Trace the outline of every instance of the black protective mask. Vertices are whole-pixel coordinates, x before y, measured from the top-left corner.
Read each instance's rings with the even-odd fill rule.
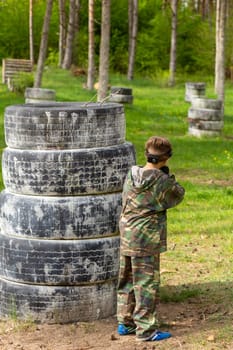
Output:
[[[167,156],[169,159],[172,155],[172,151],[167,151],[169,152],[158,155],[151,154],[147,152],[146,151],[147,162],[151,163],[156,164],[160,162],[164,156]]]

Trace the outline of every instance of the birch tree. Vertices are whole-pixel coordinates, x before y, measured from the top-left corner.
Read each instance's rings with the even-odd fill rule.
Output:
[[[94,0],[89,0],[88,9],[88,66],[87,85],[87,89],[92,90],[94,86],[95,70],[95,62],[94,57],[95,53],[94,42]]]
[[[172,86],[175,84],[175,80],[176,62],[176,58],[177,38],[177,16],[178,0],[171,0],[171,10],[172,14],[171,29],[171,38],[170,57],[169,71],[170,75],[169,80],[169,85]]]
[[[133,79],[136,48],[137,35],[138,27],[138,0],[128,0],[128,13],[129,33],[129,54],[128,67],[128,71],[127,75],[129,81]]]
[[[199,0],[196,5],[197,6],[197,10],[201,15],[203,19],[209,18],[211,11],[213,10],[214,4],[215,1],[211,0]]]
[[[30,60],[32,61],[32,65],[34,62],[34,44],[33,27],[33,0],[29,0],[29,38],[30,56]]]
[[[80,0],[70,0],[68,26],[66,40],[66,44],[64,58],[62,65],[62,68],[66,69],[70,69],[72,63],[73,45],[76,32],[78,14],[80,6]]]
[[[42,32],[40,45],[39,56],[37,64],[37,68],[35,80],[34,84],[34,88],[40,88],[41,86],[43,72],[45,60],[46,58],[48,43],[48,38],[50,22],[52,12],[53,0],[47,0],[46,6],[46,10],[44,20]]]
[[[99,86],[98,90],[97,99],[100,103],[107,95],[109,78],[109,60],[110,38],[110,13],[111,1],[109,0],[102,0],[101,24],[101,33],[100,50],[99,73]]]
[[[59,67],[62,67],[62,63],[63,63],[65,49],[66,35],[66,21],[65,6],[66,0],[59,0],[59,64],[58,62]]]
[[[226,20],[227,4],[227,0],[217,0],[216,7],[216,44],[215,67],[215,91],[218,97],[218,99],[222,100],[224,103],[224,95],[225,73],[225,26]]]

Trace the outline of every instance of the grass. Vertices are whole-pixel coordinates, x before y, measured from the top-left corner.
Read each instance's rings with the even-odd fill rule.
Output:
[[[188,135],[187,115],[189,104],[184,101],[185,91],[184,82],[178,83],[176,87],[170,88],[148,79],[137,78],[131,82],[119,75],[112,75],[111,80],[111,86],[127,86],[133,89],[134,101],[132,105],[125,105],[125,111],[127,130],[126,139],[135,145],[138,164],[144,164],[144,143],[150,135],[163,135],[171,140],[174,150],[174,155],[169,162],[171,171],[175,173],[178,181],[186,188],[185,200],[177,207],[168,212],[168,252],[162,256],[161,269],[161,293],[163,302],[189,303],[194,299],[201,305],[209,307],[220,304],[221,310],[208,316],[204,329],[213,329],[220,345],[223,338],[227,339],[226,346],[232,341],[232,315],[233,301],[232,282],[233,260],[233,222],[232,218],[233,204],[233,109],[232,101],[233,97],[232,83],[227,82],[226,87],[224,129],[221,137],[199,138]],[[44,88],[56,89],[57,101],[89,101],[95,98],[96,91],[88,91],[83,88],[86,79],[71,76],[70,72],[48,67],[44,74],[43,83]],[[24,102],[23,96],[8,92],[5,86],[1,84],[0,89],[1,98],[0,115],[0,148],[5,147],[3,132],[3,115],[5,106]],[[218,349],[216,343],[209,345],[203,340],[201,330],[197,335],[186,339],[190,346],[186,349]],[[207,85],[207,97],[214,97],[213,87],[210,79]],[[217,324],[221,322],[221,331],[216,330]]]

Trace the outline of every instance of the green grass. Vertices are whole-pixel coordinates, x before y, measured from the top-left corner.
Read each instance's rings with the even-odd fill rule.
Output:
[[[198,138],[188,135],[187,113],[190,105],[184,101],[185,91],[184,82],[180,82],[175,88],[169,88],[157,81],[137,78],[131,82],[119,75],[112,75],[111,80],[111,86],[127,86],[133,89],[134,101],[132,105],[125,105],[125,111],[127,130],[126,139],[135,145],[138,164],[144,164],[144,142],[152,135],[163,135],[171,140],[174,150],[174,154],[169,163],[171,171],[175,173],[177,180],[186,188],[186,195],[184,201],[177,207],[168,212],[168,252],[162,256],[161,269],[161,295],[164,302],[189,303],[194,299],[204,307],[209,307],[220,304],[221,311],[211,314],[203,325],[203,332],[207,329],[217,330],[217,324],[221,321],[221,330],[218,335],[219,344],[214,343],[213,349],[221,348],[221,341],[224,337],[227,347],[232,339],[232,315],[229,311],[233,308],[232,276],[233,266],[233,222],[232,218],[233,208],[233,98],[232,84],[226,83],[226,91],[224,129],[221,137],[203,138]],[[82,87],[86,79],[72,76],[70,72],[49,68],[44,73],[42,88],[56,89],[57,101],[96,101],[96,91],[88,91]],[[3,120],[4,108],[8,105],[23,103],[24,97],[8,92],[5,86],[1,84],[0,89],[1,98],[0,113],[0,149],[5,146],[3,132]],[[185,340],[195,349],[211,349],[202,336],[201,330],[196,337],[189,337]],[[213,97],[214,93],[210,78],[207,86],[206,97]]]

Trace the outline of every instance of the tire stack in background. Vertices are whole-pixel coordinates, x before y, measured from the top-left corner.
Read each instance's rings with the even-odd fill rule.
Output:
[[[121,103],[126,104],[124,103],[132,104],[133,102],[133,98],[132,89],[130,88],[122,87],[118,87],[114,86],[116,87],[111,87],[111,91],[109,101],[119,103]]]
[[[187,82],[185,85],[185,101],[188,102],[192,102],[192,99],[197,98],[201,98],[205,97],[206,89],[206,84],[203,82]]]
[[[125,118],[123,106],[115,103],[85,105],[81,103],[55,103],[48,104],[30,104],[10,106],[5,111],[5,135],[7,147],[3,153],[3,178],[5,189],[0,195],[0,317],[11,317],[49,323],[84,322],[107,317],[116,312],[116,292],[119,258],[119,240],[118,221],[121,208],[121,193],[125,176],[130,166],[135,164],[135,153],[133,145],[125,140]]]
[[[25,95],[25,103],[40,103],[54,102],[56,101],[56,94],[55,90],[40,88],[27,88],[26,87],[24,97]]]
[[[223,116],[223,105],[221,100],[204,98],[194,98],[191,102],[191,107],[188,111],[189,133],[191,135],[199,137],[204,136],[218,136],[220,135],[224,125]]]

